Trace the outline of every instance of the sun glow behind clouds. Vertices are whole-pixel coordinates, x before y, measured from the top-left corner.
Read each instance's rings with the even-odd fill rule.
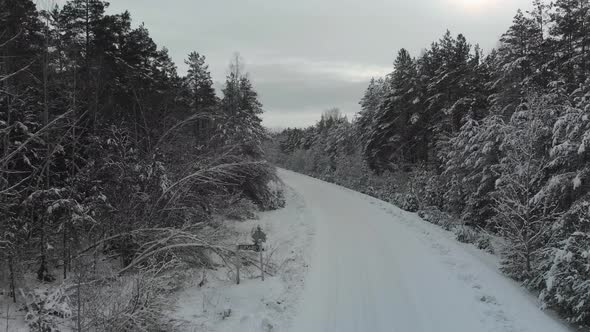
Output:
[[[453,6],[465,11],[470,12],[482,12],[493,7],[498,4],[502,0],[445,0]]]

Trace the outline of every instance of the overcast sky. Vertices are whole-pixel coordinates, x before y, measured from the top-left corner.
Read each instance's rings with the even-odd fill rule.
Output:
[[[358,103],[371,77],[379,77],[391,71],[394,58],[399,48],[406,48],[416,56],[433,41],[439,39],[447,28],[454,34],[463,33],[471,43],[479,43],[486,51],[495,47],[500,36],[508,28],[517,9],[528,9],[532,0],[262,0],[111,0],[110,13],[130,10],[135,25],[144,22],[158,46],[167,46],[181,73],[186,71],[183,59],[193,50],[205,55],[214,79],[219,87],[227,72],[227,65],[234,52],[239,52],[245,61],[247,70],[258,91],[265,110],[264,124],[273,128],[311,125],[316,122],[323,110],[338,106],[344,113],[352,115],[360,110]]]

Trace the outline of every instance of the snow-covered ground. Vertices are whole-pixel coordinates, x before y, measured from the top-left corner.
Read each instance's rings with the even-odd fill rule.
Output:
[[[539,309],[535,298],[499,272],[496,257],[455,241],[452,234],[422,220],[414,214],[403,211],[387,203],[347,189],[281,169],[279,174],[287,186],[287,208],[262,215],[260,220],[239,224],[246,241],[251,228],[259,224],[268,231],[270,251],[277,266],[274,276],[263,282],[259,279],[246,279],[240,286],[223,277],[209,282],[203,289],[196,286],[183,293],[178,302],[176,317],[189,322],[186,331],[241,331],[346,332],[350,331],[449,332],[549,332],[568,331],[567,327]]]
[[[24,313],[18,310],[20,305],[13,303],[8,295],[6,290],[2,290],[0,297],[0,331],[20,332],[24,332],[29,331],[24,322]]]
[[[237,235],[232,241],[245,244],[252,242],[250,234],[253,228],[260,225],[267,236],[264,255],[265,264],[272,265],[271,269],[272,276],[266,276],[265,281],[260,280],[260,273],[258,269],[245,267],[240,271],[241,283],[236,285],[234,272],[227,269],[207,272],[205,286],[199,287],[196,283],[200,282],[200,275],[195,280],[195,285],[182,292],[176,304],[176,310],[171,313],[171,318],[179,320],[179,330],[187,331],[286,331],[291,323],[295,311],[295,306],[302,291],[304,278],[308,271],[307,265],[310,260],[314,226],[306,208],[302,197],[292,190],[287,189],[285,194],[288,206],[281,210],[261,213],[258,220],[231,223]]]

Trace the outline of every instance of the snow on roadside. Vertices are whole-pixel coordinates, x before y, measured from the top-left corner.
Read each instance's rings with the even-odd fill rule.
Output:
[[[260,213],[258,220],[251,220],[242,222],[232,221],[231,228],[237,232],[236,243],[251,243],[250,231],[259,224],[267,235],[267,241],[265,245],[264,261],[273,265],[273,276],[266,276],[264,283],[260,278],[258,269],[242,268],[241,275],[241,282],[238,286],[235,281],[235,274],[229,269],[225,268],[214,271],[207,271],[205,284],[200,288],[197,284],[201,278],[195,278],[195,285],[183,290],[178,296],[175,310],[170,315],[172,319],[177,320],[179,331],[282,331],[287,330],[292,320],[308,268],[309,257],[315,227],[313,222],[306,212],[304,199],[289,188],[285,188],[286,207],[280,210]]]
[[[497,331],[518,331],[514,328],[522,323],[533,321],[537,316],[541,306],[534,294],[503,274],[500,270],[500,257],[477,248],[472,244],[462,243],[456,240],[454,233],[424,220],[414,213],[404,211],[390,204],[359,193],[364,199],[377,206],[400,222],[422,234],[421,240],[430,246],[433,251],[448,268],[455,273],[455,277],[466,285],[466,289],[470,289],[474,297],[486,308],[487,324],[491,326],[496,326]],[[564,331],[575,331],[575,328],[570,326],[550,310],[545,313],[552,318]],[[522,305],[526,302],[530,305]]]
[[[294,323],[294,331],[420,331],[429,332],[433,331],[542,332],[570,331],[566,324],[543,313],[530,293],[500,273],[492,256],[481,258],[455,239],[453,234],[423,220],[417,214],[406,212],[392,205],[351,190],[280,169],[282,179],[304,196],[311,214],[318,220],[314,258],[301,303],[301,310]],[[356,247],[350,243],[363,244]]]
[[[14,304],[11,299],[8,295],[8,292],[4,290],[0,290],[0,331],[23,332],[29,331],[29,329],[26,325],[24,319],[24,313],[18,310],[19,308],[19,304]]]

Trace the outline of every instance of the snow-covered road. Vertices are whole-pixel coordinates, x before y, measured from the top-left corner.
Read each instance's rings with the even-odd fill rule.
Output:
[[[281,169],[279,177],[305,201],[306,216],[313,219],[316,229],[311,252],[310,270],[305,280],[305,287],[291,329],[295,332],[343,332],[354,331],[381,332],[473,332],[496,331],[549,332],[566,331],[566,327],[538,309],[535,299],[499,273],[494,264],[486,263],[486,256],[455,241],[449,233],[391,205],[347,189]]]

